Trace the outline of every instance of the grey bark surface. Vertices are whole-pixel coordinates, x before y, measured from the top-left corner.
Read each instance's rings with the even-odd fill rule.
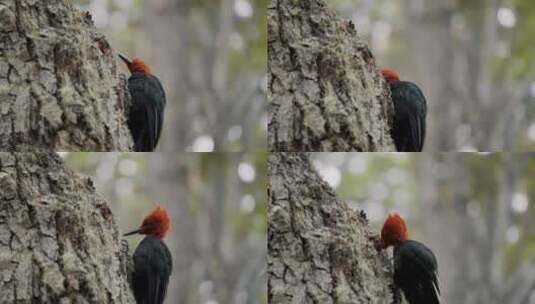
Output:
[[[335,193],[319,176],[313,169],[306,154],[290,153],[274,153],[269,156],[268,163],[268,296],[270,303],[391,303],[392,299],[391,288],[392,284],[389,262],[385,254],[379,254],[373,246],[373,240],[376,235],[371,231],[364,214],[354,211],[336,197]]]
[[[96,31],[89,15],[76,9],[70,1],[64,0],[36,1],[32,0],[0,0],[0,151],[24,151],[42,149],[61,151],[91,151],[130,150],[132,143],[131,136],[126,124],[125,110],[126,104],[126,85],[118,76],[115,55],[104,36]]]
[[[119,233],[112,214],[105,201],[96,194],[91,180],[76,174],[65,168],[58,156],[52,153],[0,153],[0,186],[2,190],[0,194],[0,298],[2,303],[134,303],[132,295],[127,283],[125,255],[121,254],[119,243]]]
[[[270,0],[268,5],[268,98],[269,102],[268,109],[269,121],[268,150],[273,151],[395,151],[390,133],[393,113],[393,107],[387,86],[377,69],[374,58],[368,47],[358,36],[353,24],[339,18],[327,8],[323,0]]]

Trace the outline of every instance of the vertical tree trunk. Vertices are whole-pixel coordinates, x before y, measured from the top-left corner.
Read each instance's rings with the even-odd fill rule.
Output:
[[[376,251],[371,240],[375,236],[369,227],[364,213],[358,214],[338,199],[332,189],[315,172],[305,154],[275,153],[268,157],[268,294],[270,303],[390,303],[389,287],[392,283],[387,259]]]
[[[127,283],[124,257],[120,252],[118,230],[110,210],[105,202],[97,195],[90,179],[75,174],[66,168],[58,156],[52,153],[0,153],[0,186],[2,190],[0,197],[0,298],[3,303],[133,303],[133,298]]]
[[[389,92],[384,81],[377,71],[374,58],[367,46],[359,38],[353,24],[340,19],[327,9],[323,0],[270,0],[268,10],[268,33],[269,125],[268,146],[270,151],[394,151],[393,143],[390,133],[393,110]]]
[[[131,146],[131,136],[125,121],[125,83],[119,80],[114,53],[104,36],[96,32],[93,26],[90,15],[74,8],[70,1],[62,0],[39,1],[27,0],[1,0],[0,5],[0,143],[0,150],[10,150],[25,151],[39,149],[71,151],[88,150],[94,151],[129,150]]]

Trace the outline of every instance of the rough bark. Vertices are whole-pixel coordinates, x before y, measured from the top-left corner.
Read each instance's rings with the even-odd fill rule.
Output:
[[[131,136],[125,121],[126,86],[118,77],[115,54],[103,35],[96,32],[89,14],[79,11],[67,0],[36,1],[32,0],[0,0],[0,149],[4,151],[25,151],[39,149],[66,151],[88,150],[93,151],[130,150],[131,144]]]
[[[375,60],[367,45],[359,38],[353,24],[339,18],[326,7],[323,0],[270,0],[268,10],[268,70],[269,84],[268,101],[269,125],[268,146],[270,151],[395,151],[390,133],[393,111],[390,95],[385,82],[378,72],[375,64]]]
[[[3,303],[134,303],[126,278],[126,261],[120,250],[118,229],[107,203],[97,195],[90,179],[77,175],[65,168],[58,156],[51,153],[0,153],[0,186],[2,190],[0,197],[0,298]]]
[[[294,153],[274,153],[269,156],[268,163],[268,295],[270,303],[389,303],[392,297],[389,289],[392,283],[389,264],[386,256],[378,253],[373,246],[374,234],[369,227],[363,211],[359,214],[338,199],[333,191],[318,175],[312,168],[306,155]]]

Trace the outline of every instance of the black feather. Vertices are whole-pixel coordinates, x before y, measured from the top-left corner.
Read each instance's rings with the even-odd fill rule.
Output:
[[[163,125],[164,113],[166,102],[165,92],[158,78],[152,75],[148,75],[141,73],[133,73],[127,82],[132,99],[132,104],[128,120],[128,125],[134,140],[134,150],[138,152],[149,152],[153,151],[158,143]]]
[[[146,236],[137,248],[134,254],[134,269],[132,282],[132,286],[137,304],[162,304],[165,298],[168,284],[172,269],[172,258],[169,249],[162,240],[152,236]]]
[[[409,240],[394,248],[394,283],[401,288],[405,297],[410,304],[440,304],[440,291],[437,274],[437,261],[432,251],[420,242]]]
[[[423,148],[425,139],[426,123],[426,115],[427,109],[426,100],[422,92],[414,83],[402,81],[390,83],[395,113],[392,134],[396,147],[397,151],[402,152],[420,152]]]

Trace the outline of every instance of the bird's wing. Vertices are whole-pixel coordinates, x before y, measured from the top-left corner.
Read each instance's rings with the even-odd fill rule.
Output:
[[[160,302],[157,303],[163,303],[166,296],[168,284],[169,282],[169,278],[168,276],[166,277],[162,277],[162,280],[160,285],[158,289],[158,293]]]
[[[408,88],[406,94],[407,94],[406,99],[410,100],[412,104],[410,105],[411,109],[410,118],[410,127],[412,139],[413,147],[414,150],[419,152],[422,151],[425,138],[425,128],[426,106],[426,101],[420,89],[416,85],[412,83],[408,83]]]
[[[424,114],[423,119],[419,119],[419,124],[421,131],[421,138],[420,142],[419,149],[421,152],[423,149],[423,147],[425,143],[426,129],[426,125],[425,116]]]
[[[422,285],[422,293],[427,300],[428,298],[429,303],[440,303],[440,290],[438,280],[438,273],[436,269],[436,261],[432,252],[428,251],[429,258],[425,258],[421,256],[416,257],[416,264],[415,268],[421,273],[420,277],[424,279],[425,284]]]
[[[145,129],[143,133],[145,135],[142,139],[144,144],[143,145],[144,148],[143,151],[152,152],[156,146],[157,138],[159,138],[158,130],[157,126],[159,122],[159,115],[157,112],[157,108],[152,104],[148,102],[143,104],[143,115],[145,119]]]
[[[417,152],[422,151],[425,138],[425,133],[426,101],[420,89],[414,84],[410,82],[399,82],[391,87],[392,97],[395,108],[395,112],[394,137],[398,151]]]
[[[164,299],[166,294],[170,275],[171,275],[173,266],[172,260],[172,256],[166,244],[162,242],[161,244],[163,249],[161,259],[164,261],[165,265],[165,269],[168,269],[168,273],[162,276],[163,285],[162,286],[160,292],[161,295],[162,293],[162,299]]]
[[[150,288],[151,281],[149,280],[149,276],[147,275],[148,271],[147,265],[145,261],[145,258],[141,258],[134,256],[134,261],[135,269],[133,273],[132,283],[132,287],[136,301],[136,303],[148,303],[147,299],[148,299],[147,295]]]
[[[167,259],[170,259],[170,254],[168,249],[162,241],[146,237],[138,247],[134,255],[135,272],[133,278],[133,290],[137,303],[156,304],[163,304],[166,294],[171,270]]]
[[[147,271],[143,273],[137,272],[135,278],[135,285],[133,285],[135,298],[137,303],[154,304],[163,304],[166,294],[167,287],[168,281],[168,277],[164,277],[160,274],[154,271],[154,269],[146,269]]]
[[[163,114],[165,109],[166,103],[166,99],[165,92],[161,83],[158,78],[152,75],[149,75],[151,82],[150,82],[154,92],[158,92],[155,96],[156,101],[154,99],[153,104],[157,105],[154,108],[154,114],[155,118],[154,125],[154,146],[156,146],[159,140],[161,133],[163,125],[164,118]]]
[[[427,103],[425,98],[421,90],[415,84],[411,83],[410,88],[411,99],[416,100],[415,108],[416,118],[416,122],[415,122],[417,130],[417,147],[418,151],[422,151],[425,139],[426,121],[425,122],[427,111]]]
[[[129,126],[133,133],[135,141],[136,151],[145,151],[149,152],[154,150],[159,140],[163,124],[163,113],[165,105],[165,94],[159,81],[155,76],[151,75],[134,74],[129,80],[129,87],[131,95],[133,99],[133,104],[129,119]]]
[[[411,141],[413,144],[414,150],[421,152],[423,148],[424,139],[425,135],[425,120],[420,117],[420,115],[411,115],[409,119],[412,140]]]
[[[399,256],[396,258],[395,273],[394,279],[397,285],[401,287],[407,300],[412,304],[440,304],[440,290],[438,281],[437,266],[436,259],[434,255],[427,247],[420,243],[413,241],[409,241],[404,246],[397,251]]]

